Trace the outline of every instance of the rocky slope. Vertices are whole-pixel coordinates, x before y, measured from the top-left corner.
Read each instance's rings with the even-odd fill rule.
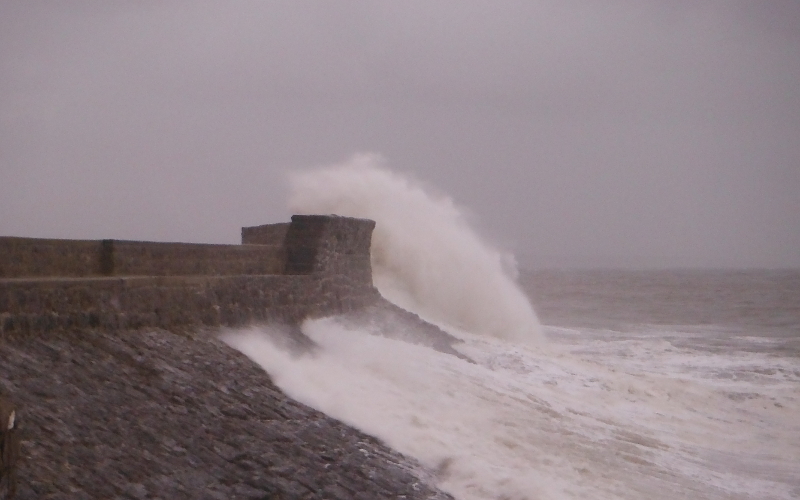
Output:
[[[16,402],[23,439],[17,499],[265,499],[372,499],[379,498],[442,499],[451,498],[430,486],[435,479],[415,462],[392,451],[377,440],[288,398],[273,385],[268,375],[246,357],[216,339],[212,332],[178,333],[156,329],[109,331],[87,329],[0,338],[0,391]],[[302,348],[304,339],[294,340]]]

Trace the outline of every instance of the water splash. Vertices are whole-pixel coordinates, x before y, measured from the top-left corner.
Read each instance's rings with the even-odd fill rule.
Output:
[[[451,325],[470,332],[526,342],[542,340],[540,323],[527,298],[515,283],[515,270],[508,257],[482,240],[465,220],[463,212],[449,197],[435,193],[409,178],[389,170],[380,156],[372,154],[360,154],[343,163],[290,175],[290,209],[296,213],[334,213],[339,215],[368,218],[377,221],[371,249],[374,282],[384,296],[434,322]]]

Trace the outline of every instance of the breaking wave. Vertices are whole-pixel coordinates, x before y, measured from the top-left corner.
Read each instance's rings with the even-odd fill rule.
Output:
[[[513,260],[481,239],[466,221],[462,211],[450,198],[425,188],[418,182],[388,169],[381,157],[373,154],[359,154],[346,162],[290,175],[289,209],[300,214],[335,214],[376,220],[371,249],[374,283],[385,297],[433,322],[454,326],[470,332],[526,342],[537,341],[542,338],[540,323],[528,299],[516,284]]]

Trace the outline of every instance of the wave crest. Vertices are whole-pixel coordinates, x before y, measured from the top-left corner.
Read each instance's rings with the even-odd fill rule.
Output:
[[[520,341],[535,341],[542,338],[540,324],[530,303],[515,281],[516,269],[511,258],[485,243],[468,224],[461,209],[448,197],[424,188],[420,183],[388,169],[380,155],[360,153],[346,162],[312,170],[290,174],[290,191],[289,208],[297,214],[328,213],[376,220],[371,249],[374,283],[382,294],[390,300],[434,322],[447,324],[473,333],[484,334]]]

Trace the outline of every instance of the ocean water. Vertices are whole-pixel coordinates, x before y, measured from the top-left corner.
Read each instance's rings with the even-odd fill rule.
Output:
[[[224,339],[259,363],[288,395],[380,438],[434,472],[439,486],[459,499],[800,499],[800,271],[559,271],[515,272],[509,258],[475,236],[451,200],[387,170],[374,158],[360,157],[350,163],[304,174],[293,181],[293,210],[373,217],[378,223],[373,242],[373,266],[378,288],[386,296],[437,324],[463,341],[454,347],[475,362],[351,327],[334,317],[306,322],[302,330],[321,347],[312,354],[295,356],[272,344],[263,327],[229,333]],[[449,261],[458,263],[443,270],[435,266]],[[403,225],[410,219],[417,228],[409,232]],[[448,236],[428,241],[438,231]]]

